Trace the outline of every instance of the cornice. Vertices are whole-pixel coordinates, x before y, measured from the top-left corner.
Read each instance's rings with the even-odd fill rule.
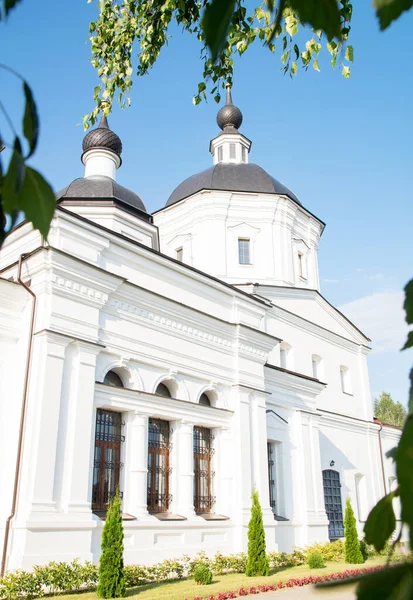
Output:
[[[380,429],[378,425],[371,421],[364,420],[348,415],[337,413],[330,413],[319,409],[321,420],[321,425],[328,425],[337,429],[348,431],[363,433],[368,433],[376,435]]]

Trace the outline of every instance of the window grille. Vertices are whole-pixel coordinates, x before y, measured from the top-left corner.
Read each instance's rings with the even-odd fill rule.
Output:
[[[245,238],[239,238],[238,241],[238,246],[239,264],[251,264],[250,261],[250,240]]]
[[[105,512],[111,499],[113,498],[119,485],[119,480],[120,470],[124,464],[120,461],[121,455],[121,444],[124,440],[124,436],[121,433],[122,423],[121,414],[116,412],[98,409],[96,418],[95,445],[93,469],[92,504],[92,510]]]
[[[164,512],[168,511],[172,497],[169,493],[170,457],[170,426],[168,421],[157,419],[149,419],[148,442],[148,469],[147,492],[147,503],[149,512]]]
[[[193,436],[194,466],[194,505],[196,513],[208,513],[212,511],[212,508],[215,503],[215,499],[212,494],[212,482],[214,475],[212,468],[212,458],[214,451],[212,445],[213,437],[210,429],[202,427],[195,426]]]
[[[341,490],[340,476],[338,472],[334,470],[329,469],[323,471],[323,482],[324,492],[325,508],[329,522],[329,539],[334,540],[344,536],[343,511],[342,505]]]
[[[276,491],[276,479],[275,450],[274,445],[270,442],[267,443],[268,466],[269,488],[269,496],[270,506],[274,514],[277,514]]]
[[[218,148],[218,161],[221,162],[223,161],[223,148],[224,147],[220,146]]]

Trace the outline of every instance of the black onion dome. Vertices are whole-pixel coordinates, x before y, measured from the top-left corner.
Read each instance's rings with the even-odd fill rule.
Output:
[[[118,201],[133,208],[146,213],[146,209],[144,203],[137,194],[119,184],[111,178],[106,176],[92,176],[94,177],[80,178],[76,179],[66,187],[61,190],[55,195],[58,202],[74,200],[109,200]]]
[[[106,117],[102,115],[102,117],[98,127],[88,132],[84,138],[82,145],[83,153],[84,153],[93,148],[110,150],[120,157],[122,150],[122,143],[118,135],[109,128],[108,122]]]
[[[301,205],[299,199],[285,186],[270,175],[258,165],[250,163],[235,164],[229,163],[218,163],[212,167],[194,175],[185,180],[173,191],[166,204],[167,207],[202,190],[215,190],[241,192],[264,193],[282,195],[288,196],[293,201]]]
[[[223,131],[234,128],[237,129],[241,126],[243,119],[242,113],[239,108],[233,105],[231,91],[231,87],[228,83],[227,88],[227,92],[226,103],[219,111],[217,115],[217,124]]]

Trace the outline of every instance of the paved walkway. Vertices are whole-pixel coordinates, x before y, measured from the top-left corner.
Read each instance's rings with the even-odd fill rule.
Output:
[[[355,587],[351,585],[348,585],[330,588],[322,590],[312,585],[306,585],[308,586],[290,588],[259,594],[253,597],[262,600],[328,600],[332,598],[335,600],[355,600]]]

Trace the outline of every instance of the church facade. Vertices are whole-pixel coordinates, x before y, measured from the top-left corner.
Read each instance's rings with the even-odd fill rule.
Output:
[[[214,166],[184,181],[171,195],[166,205],[151,216],[138,196],[115,181],[121,162],[122,143],[105,119],[84,137],[82,158],[86,173],[57,194],[58,204],[47,242],[25,222],[9,234],[0,254],[0,456],[0,549],[3,569],[26,568],[51,561],[98,560],[102,530],[108,503],[118,487],[122,497],[126,563],[149,563],[200,551],[230,554],[246,549],[252,488],[259,490],[268,550],[287,550],[342,537],[345,499],[351,497],[360,533],[370,508],[395,485],[395,472],[386,452],[398,443],[399,431],[373,419],[366,357],[370,340],[320,294],[317,252],[324,223],[305,208],[292,192],[258,166],[249,162],[250,140],[240,132],[242,115],[227,91],[227,102],[217,114],[221,132],[209,143]]]

